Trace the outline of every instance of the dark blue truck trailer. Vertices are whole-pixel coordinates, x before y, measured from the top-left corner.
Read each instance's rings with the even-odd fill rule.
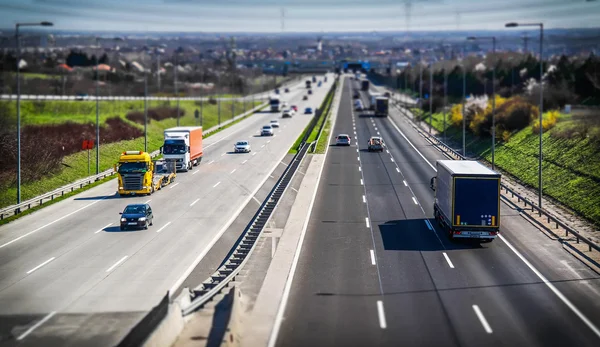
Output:
[[[434,216],[440,225],[451,239],[462,238],[478,239],[485,242],[490,242],[498,236],[500,220],[500,189],[501,175],[476,161],[458,160],[438,160],[436,164],[437,176],[431,179],[431,188],[435,191],[434,208]]]

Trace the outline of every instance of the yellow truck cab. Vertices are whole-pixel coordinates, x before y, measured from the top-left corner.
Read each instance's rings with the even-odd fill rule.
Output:
[[[118,193],[121,195],[127,195],[150,194],[154,191],[153,182],[153,175],[154,165],[150,156],[149,153],[141,151],[125,151],[120,156],[119,161],[114,168],[118,175]]]

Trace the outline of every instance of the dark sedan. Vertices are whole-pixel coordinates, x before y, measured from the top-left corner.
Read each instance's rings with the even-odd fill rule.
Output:
[[[124,211],[119,213],[121,215],[120,222],[120,229],[125,230],[128,228],[139,228],[148,229],[148,226],[153,224],[153,215],[152,210],[149,204],[131,204],[125,207]]]

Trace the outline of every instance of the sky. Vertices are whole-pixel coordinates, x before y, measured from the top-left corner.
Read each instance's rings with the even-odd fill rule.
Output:
[[[11,29],[16,23],[48,21],[54,22],[54,30],[108,31],[167,32],[283,32],[308,32],[389,31],[502,30],[506,22],[543,22],[546,28],[583,28],[600,27],[600,0],[591,1],[587,0],[0,0],[0,28]],[[411,20],[406,20],[409,12]]]

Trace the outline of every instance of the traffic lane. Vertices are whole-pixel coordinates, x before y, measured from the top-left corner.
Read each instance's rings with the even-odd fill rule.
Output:
[[[562,249],[558,243],[547,238],[529,223],[515,213],[508,205],[501,204],[501,233],[510,242],[517,242],[515,248],[524,254],[526,259],[533,263],[535,268],[548,276],[550,281],[555,281],[569,293],[573,293],[568,298],[572,303],[576,302],[576,307],[597,326],[598,322],[598,287],[597,274],[584,267]],[[511,285],[533,283],[541,281],[536,274],[523,263],[506,244],[500,240],[496,240],[493,244],[482,246],[486,252],[460,251],[454,250],[448,253],[453,262],[467,268],[463,276],[453,276],[449,278],[436,278],[442,286],[453,284],[467,283],[471,285]],[[539,300],[552,300],[567,308],[553,292],[550,298],[542,298]],[[502,267],[491,268],[482,264],[503,264]],[[528,312],[533,309],[527,306],[522,312]],[[438,159],[442,159],[444,155],[437,151]],[[431,206],[433,202],[432,193],[429,193]],[[535,296],[530,302],[536,303]],[[446,243],[448,239],[440,238]],[[585,300],[590,298],[596,298],[596,300]],[[526,242],[521,240],[528,238]]]
[[[127,253],[125,252],[119,252],[117,253],[123,254]],[[82,282],[87,283],[89,282],[83,281],[79,281]],[[206,176],[204,175],[203,175],[204,177]],[[162,297],[162,295],[159,296]],[[142,241],[144,240],[139,240]],[[86,251],[85,253],[87,253]],[[156,208],[155,209],[156,211]]]
[[[74,197],[74,201],[85,201],[99,195],[98,191],[104,191],[106,199],[111,201],[106,203],[106,207],[102,207],[102,213],[95,213],[89,214],[82,211],[78,214],[49,225],[47,231],[51,231],[52,227],[62,231],[58,233],[53,232],[36,234],[33,241],[34,235],[29,235],[30,242],[26,242],[24,238],[12,244],[8,245],[0,255],[4,265],[0,271],[3,275],[0,284],[0,288],[10,284],[23,276],[29,270],[46,260],[44,257],[49,254],[60,254],[65,252],[64,248],[69,246],[83,243],[89,240],[92,236],[87,229],[94,232],[109,228],[114,228],[118,226],[118,212],[122,211],[125,205],[131,203],[142,203],[154,199],[156,205],[164,196],[164,192],[159,192],[157,200],[157,195],[136,197],[118,198],[114,192],[114,182],[109,182],[113,184],[95,188],[79,199]],[[197,171],[211,171],[218,166],[214,161],[221,162],[218,150],[224,151],[226,143],[221,142],[205,155],[205,163],[191,173],[180,174],[173,185],[165,188],[165,190],[181,188],[175,186],[180,184],[187,185]],[[309,121],[305,119],[295,119],[292,124],[303,125]],[[219,178],[215,176],[207,180],[206,172],[202,175],[204,181],[215,181]],[[287,131],[275,131],[283,134],[294,133],[294,128]],[[265,140],[260,139],[262,143],[271,142],[272,139]],[[241,158],[237,158],[235,165],[241,162]],[[31,242],[38,242],[33,248]],[[226,159],[230,163],[236,159]],[[113,220],[112,225],[108,225],[109,220]],[[246,126],[245,131],[249,131],[250,127]],[[108,208],[109,214],[105,213]],[[264,120],[253,120],[259,122]],[[160,212],[155,210],[155,214]]]
[[[376,345],[381,337],[381,329],[378,322],[376,304],[378,295],[380,294],[376,270],[371,263],[369,248],[372,244],[370,232],[365,223],[359,216],[366,216],[366,208],[362,201],[363,188],[359,183],[360,177],[357,167],[356,153],[350,148],[331,147],[328,154],[306,235],[285,314],[286,318],[282,324],[277,343],[282,346],[307,345]],[[348,100],[343,94],[336,124],[334,126],[334,133],[344,133],[351,126]],[[366,314],[370,314],[371,318],[364,319]]]
[[[102,199],[107,199],[115,196],[115,183],[111,181],[77,195],[64,201],[44,208],[30,215],[21,218],[4,226],[0,227],[0,257],[2,253],[2,249],[19,242],[18,237],[30,237],[31,235],[47,231],[49,227],[65,229],[59,225],[64,220],[80,217],[79,223],[83,223],[89,214],[88,209],[100,209],[106,205]],[[266,115],[261,118],[262,114],[258,114],[247,118],[234,125],[204,140],[205,156],[203,162],[210,161],[210,153],[215,149],[219,149],[212,146],[226,144],[223,142],[239,133],[247,133],[249,128],[254,127],[258,130],[273,115]],[[294,102],[301,102],[301,98],[299,94],[294,98]],[[324,98],[324,93],[321,93],[318,97]],[[229,149],[233,144],[227,144]]]
[[[437,344],[456,345],[456,337],[452,328],[447,319],[447,314],[438,294],[430,272],[435,271],[444,271],[444,261],[441,252],[442,246],[432,231],[428,229],[423,217],[423,213],[413,200],[411,191],[404,185],[394,163],[390,159],[390,155],[385,152],[381,153],[361,152],[362,172],[365,178],[366,198],[374,234],[375,251],[384,297],[384,304],[389,327],[386,331],[384,343],[431,345]],[[371,118],[362,118],[357,130],[366,138],[375,127]],[[426,264],[423,252],[429,252],[438,257],[436,263]]]

